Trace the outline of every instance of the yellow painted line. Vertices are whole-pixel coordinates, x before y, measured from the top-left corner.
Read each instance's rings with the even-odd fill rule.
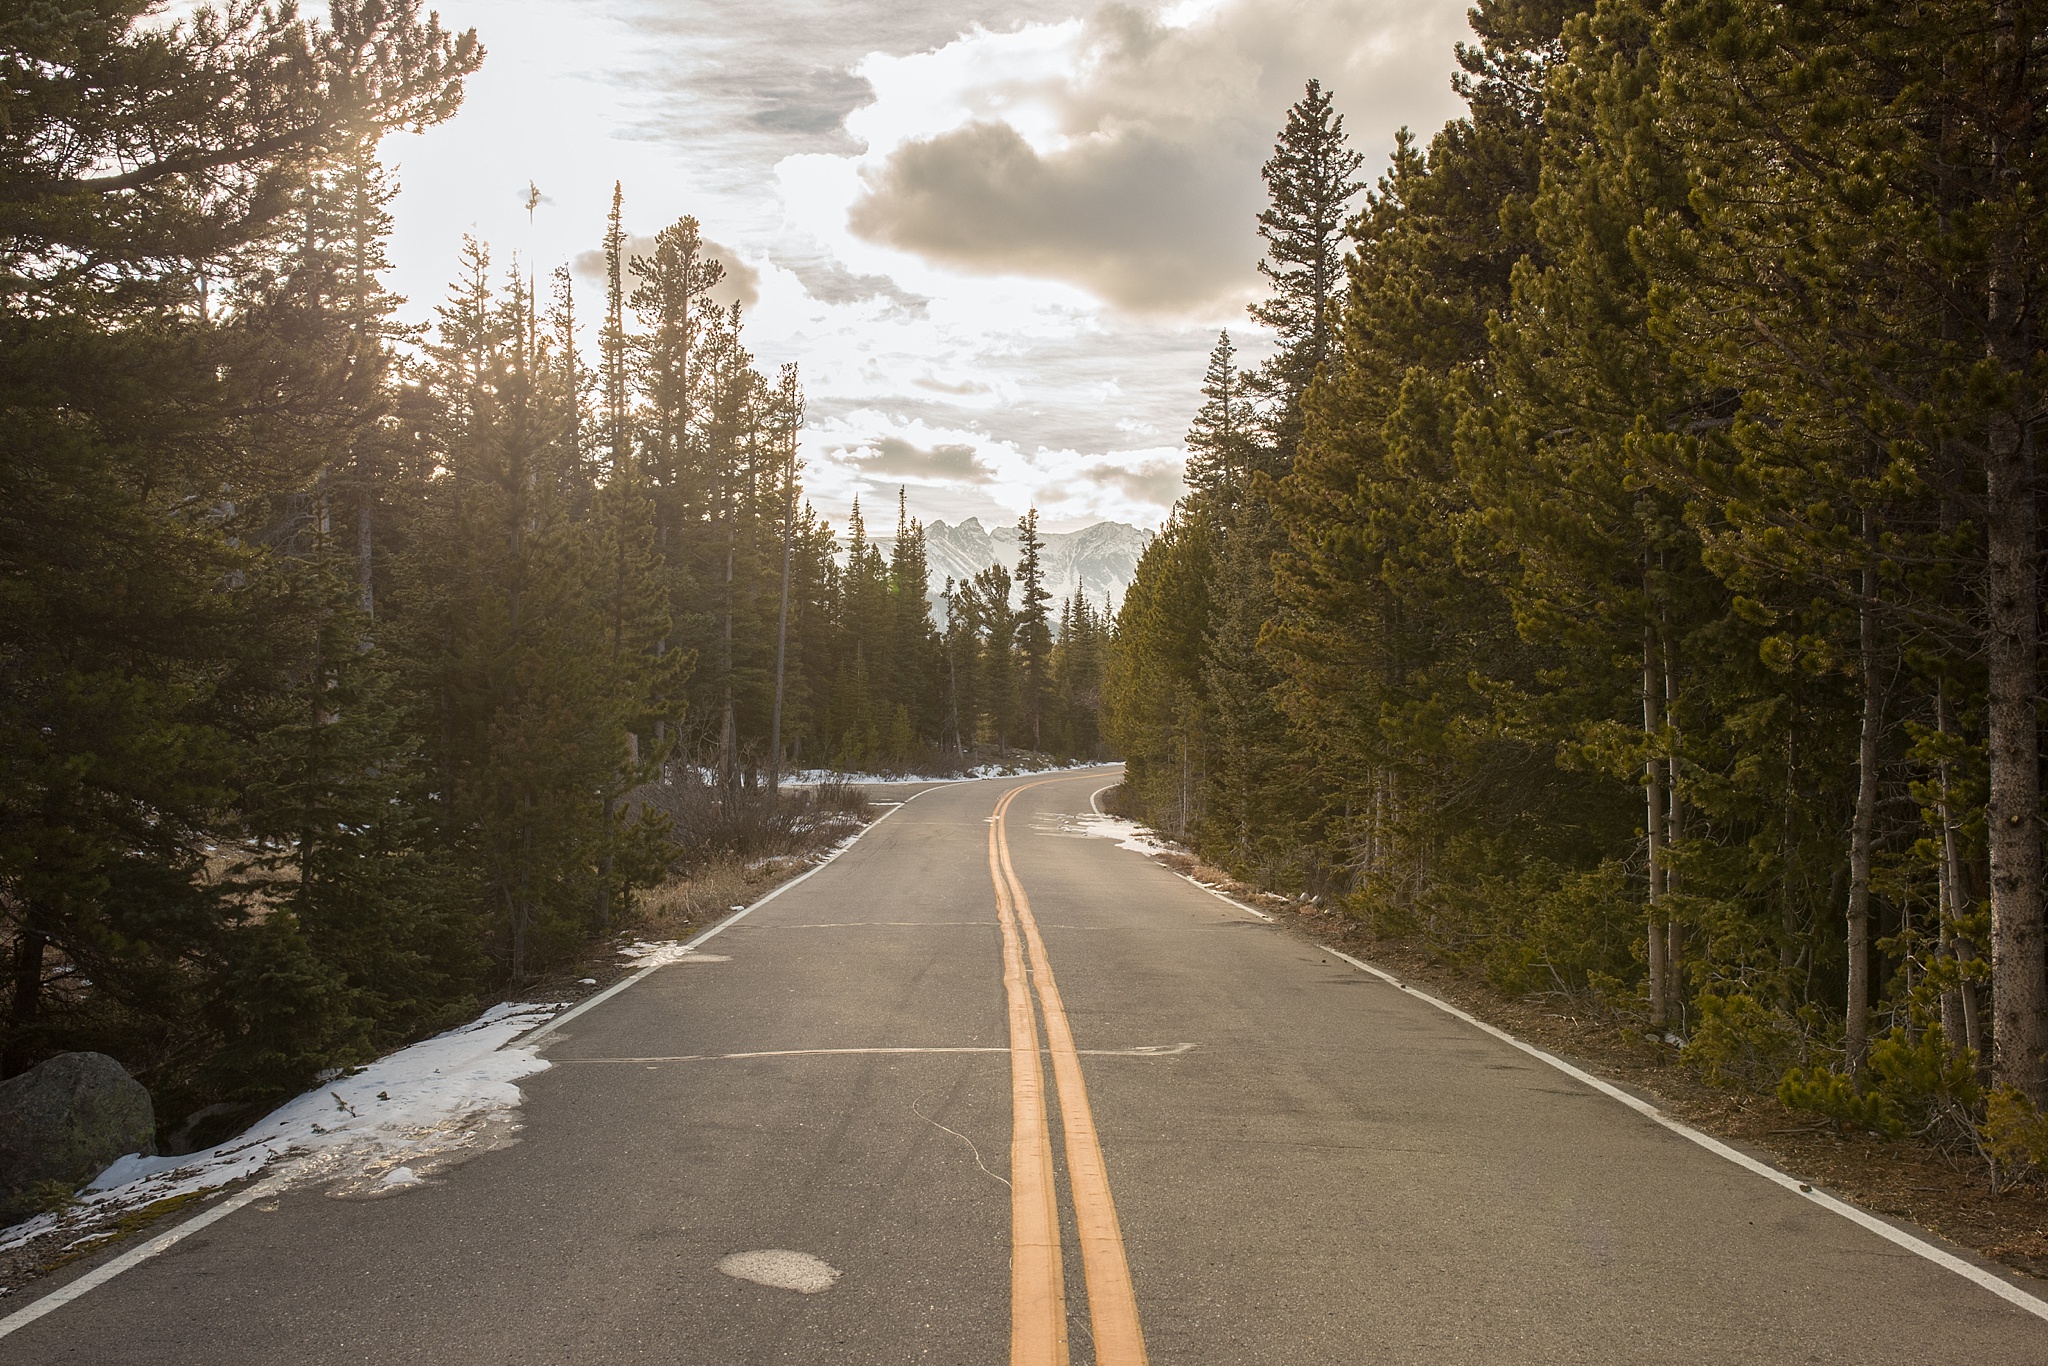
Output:
[[[990,822],[989,863],[995,889],[1003,947],[1003,981],[1008,1004],[1013,1112],[1011,1160],[1012,1222],[1011,1366],[1067,1366],[1069,1358],[1055,1183],[1041,1057],[1018,922],[1001,871],[999,852],[1000,817]],[[999,814],[1014,792],[1014,788],[996,808]]]
[[[1147,1355],[1126,1253],[1079,1058],[1048,955],[1024,889],[1011,862],[1006,833],[1006,811],[1017,794],[1038,783],[1016,787],[998,803],[991,825],[992,861],[999,865],[998,907],[1006,900],[1026,940],[1032,976],[1043,1011],[1065,1136],[1065,1144],[1098,1366],[1145,1366]]]

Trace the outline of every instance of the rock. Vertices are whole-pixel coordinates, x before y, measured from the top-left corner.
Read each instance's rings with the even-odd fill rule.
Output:
[[[37,1211],[57,1189],[75,1190],[121,1156],[133,1153],[155,1155],[155,1123],[150,1094],[113,1058],[102,1053],[76,1052],[57,1055],[27,1072],[0,1082],[0,1223],[11,1223]]]

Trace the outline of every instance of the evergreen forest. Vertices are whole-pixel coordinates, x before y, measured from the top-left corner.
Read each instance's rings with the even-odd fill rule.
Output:
[[[1148,551],[1114,625],[1103,723],[1129,765],[1124,807],[1244,880],[1311,896],[1519,994],[1546,993],[1624,1021],[1714,1082],[1766,1092],[1845,1127],[1930,1136],[1989,1162],[1994,1182],[2048,1163],[2048,962],[2044,958],[2040,711],[2042,299],[2048,298],[2048,12],[2029,4],[1844,0],[1479,0],[1456,84],[1468,112],[1425,139],[1402,129],[1371,186],[1326,91],[1311,83],[1265,165],[1265,299],[1250,310],[1278,347],[1244,367],[1227,332],[1215,345],[1192,430],[1188,492]]]
[[[1035,512],[1021,522],[1023,563],[945,585],[935,620],[920,528],[899,499],[886,558],[855,513],[836,530],[805,501],[797,442],[804,400],[795,364],[765,368],[747,349],[740,309],[710,302],[722,269],[687,216],[629,253],[623,189],[612,199],[602,289],[579,295],[570,271],[449,242],[450,284],[428,327],[407,325],[385,283],[394,181],[379,153],[387,139],[453,119],[485,50],[412,0],[335,0],[317,22],[286,6],[234,0],[171,23],[141,0],[0,8],[0,928],[8,948],[0,1069],[9,1077],[67,1049],[111,1053],[150,1087],[162,1128],[202,1111],[234,1116],[471,1014],[632,924],[637,898],[747,812],[791,800],[782,783],[797,769],[960,771],[991,760],[1095,756],[1110,625],[1104,606],[1047,590]]]

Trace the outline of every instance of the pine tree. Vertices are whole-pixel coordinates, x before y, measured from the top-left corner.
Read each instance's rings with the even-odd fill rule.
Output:
[[[974,599],[973,617],[979,629],[975,687],[982,727],[1002,757],[1007,758],[1011,741],[1017,735],[1021,714],[1022,688],[1018,652],[1020,616],[1012,603],[1013,578],[999,561],[976,573],[971,583]]]
[[[890,553],[888,581],[891,607],[890,654],[892,669],[888,699],[892,719],[900,713],[904,741],[890,756],[894,762],[907,762],[913,757],[910,751],[924,741],[935,748],[943,722],[939,683],[940,643],[930,612],[928,559],[923,525],[908,513],[906,491],[899,489],[898,522]]]
[[[633,432],[631,424],[630,343],[625,324],[627,297],[624,283],[626,234],[623,223],[623,184],[616,181],[603,242],[606,283],[605,314],[599,337],[601,387],[603,395],[601,436],[608,453],[608,471],[615,476],[623,472],[632,459]]]
[[[1101,724],[1126,763],[1126,781],[1142,811],[1181,838],[1188,836],[1199,819],[1207,771],[1207,700],[1200,680],[1212,607],[1216,525],[1205,505],[1184,503],[1143,552],[1132,584],[1118,612],[1106,673]]]
[[[948,577],[941,597],[946,609],[946,621],[942,639],[945,673],[945,718],[942,745],[963,760],[976,737],[976,719],[982,710],[979,671],[977,665],[981,627],[979,601],[972,582],[958,583]]]
[[[1249,308],[1252,319],[1274,330],[1280,349],[1250,380],[1253,390],[1266,398],[1275,471],[1285,472],[1302,435],[1301,400],[1319,368],[1329,359],[1334,339],[1329,306],[1343,280],[1342,243],[1349,202],[1364,186],[1355,179],[1364,159],[1346,143],[1342,119],[1318,81],[1311,79],[1302,98],[1292,106],[1274,152],[1261,170],[1272,202],[1259,216],[1259,233],[1268,246],[1258,270],[1274,291],[1268,299]]]
[[[1108,624],[1106,617],[1097,611],[1077,586],[1075,593],[1062,601],[1059,630],[1051,661],[1052,691],[1052,713],[1056,721],[1056,751],[1066,757],[1095,758],[1101,755],[1102,740],[1100,718],[1105,677]]]
[[[720,357],[704,355],[707,330],[713,345],[719,340],[716,321],[702,317],[704,298],[723,276],[722,264],[704,256],[698,220],[687,216],[659,232],[652,256],[632,258],[629,271],[637,280],[629,301],[642,330],[627,343],[634,359],[633,379],[645,406],[639,447],[648,482],[661,503],[660,541],[665,547],[684,527],[701,518],[714,491],[707,482],[702,443],[709,433],[692,431],[710,415],[699,409],[713,401],[706,367],[718,364]]]
[[[0,137],[0,228],[10,329],[0,356],[11,412],[0,439],[0,574],[9,586],[0,628],[7,702],[0,709],[0,904],[14,948],[3,1070],[11,1075],[61,1047],[85,1005],[55,982],[85,980],[130,1023],[111,1026],[171,1107],[207,1056],[227,1047],[238,1023],[199,1010],[286,932],[255,929],[234,896],[205,877],[210,845],[238,839],[232,793],[255,718],[270,716],[276,674],[239,664],[272,648],[265,516],[335,458],[335,435],[364,426],[360,389],[335,390],[336,331],[303,264],[308,187],[346,146],[373,145],[384,130],[446,119],[481,55],[472,33],[453,37],[406,3],[334,10],[342,34],[252,5],[166,29],[139,22],[140,5],[11,14],[8,122]],[[325,992],[310,979],[301,1005]]]
[[[582,363],[569,273],[494,267],[486,245],[468,240],[433,329],[402,327],[384,281],[393,186],[379,159],[381,133],[447,118],[481,51],[398,0],[334,5],[328,27],[253,5],[154,24],[133,4],[7,20],[15,66],[0,140],[8,411],[0,444],[0,938],[12,960],[0,1069],[13,1074],[58,1050],[110,1050],[143,1075],[167,1124],[217,1102],[249,1109],[462,1016],[478,998],[561,965],[622,921],[683,848],[650,798],[693,727],[699,763],[714,734],[727,817],[754,799],[753,770],[790,759],[910,765],[942,737],[962,755],[983,735],[1004,749],[1021,735],[1023,673],[1036,731],[1089,735],[1090,613],[1078,602],[1052,642],[1040,584],[1019,617],[1000,569],[950,595],[946,639],[933,631],[923,530],[899,493],[898,537],[885,560],[855,516],[849,563],[836,565],[832,530],[801,497],[795,369],[771,385],[746,349],[739,314],[704,297],[719,272],[687,217],[629,262],[621,186],[613,188],[597,366]]]
[[[1039,535],[1037,509],[1031,508],[1018,524],[1020,557],[1015,582],[1020,600],[1016,619],[1017,681],[1020,724],[1029,730],[1033,750],[1044,748],[1043,723],[1050,692],[1049,662],[1054,640],[1047,611],[1052,595],[1044,588],[1043,557],[1044,544]]]
[[[1258,461],[1256,435],[1259,418],[1248,392],[1248,380],[1236,370],[1236,351],[1226,330],[1220,332],[1210,357],[1201,390],[1204,400],[1185,440],[1190,452],[1186,478],[1190,487],[1228,505],[1236,503]]]

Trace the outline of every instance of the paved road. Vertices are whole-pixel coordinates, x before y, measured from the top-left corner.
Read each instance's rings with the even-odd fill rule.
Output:
[[[0,1363],[948,1363],[1045,1366],[1067,1338],[1072,1361],[1185,1363],[2048,1362],[2048,1326],[1961,1279],[1691,1144],[1552,1069],[1114,846],[1074,832],[1100,775],[945,786],[918,796],[831,865],[707,944],[710,961],[667,967],[569,1024],[547,1048],[555,1067],[529,1080],[522,1138],[396,1198],[351,1202],[304,1190],[237,1213],[0,1342]],[[809,1253],[842,1274],[820,1294],[770,1288],[720,1272],[721,1258],[762,1249]]]

